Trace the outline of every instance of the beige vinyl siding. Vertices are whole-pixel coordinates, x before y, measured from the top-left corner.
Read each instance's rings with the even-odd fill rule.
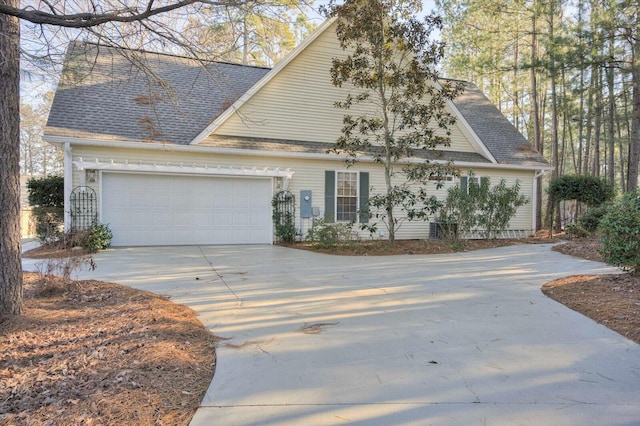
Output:
[[[373,163],[360,162],[348,169],[341,160],[317,160],[268,157],[249,155],[226,155],[207,153],[169,152],[134,149],[124,149],[118,150],[97,147],[75,146],[72,153],[73,160],[96,161],[108,163],[124,164],[126,160],[131,164],[154,164],[152,163],[178,165],[182,162],[186,170],[193,165],[215,167],[219,165],[223,167],[270,168],[290,169],[295,172],[287,188],[296,196],[296,222],[299,229],[301,225],[300,221],[299,198],[301,190],[312,190],[312,205],[320,208],[322,217],[325,213],[324,198],[324,171],[329,170],[344,170],[369,172],[370,185],[373,189],[372,194],[384,190],[384,179],[381,166]],[[521,193],[532,199],[533,171],[516,171],[493,169],[475,169],[476,176],[489,176],[492,185],[497,184],[502,176],[510,186],[519,178],[521,184]],[[413,222],[405,221],[397,232],[397,239],[407,239],[426,238],[428,234],[428,222],[417,221]],[[510,228],[514,230],[532,230],[532,207],[531,202],[519,209],[517,216],[511,221]],[[446,197],[446,189],[455,184],[457,180],[446,183],[444,188],[436,190],[434,182],[428,190],[441,199]],[[78,171],[74,165],[73,170],[73,187],[81,184],[80,175],[85,171]],[[96,184],[87,184],[94,188],[100,198],[100,179]],[[311,221],[307,220],[302,224],[305,231],[309,228]],[[370,238],[369,233],[361,232],[361,238]],[[387,234],[386,229],[381,224],[380,229],[385,229],[385,237]],[[464,174],[468,171],[460,170]]]
[[[221,125],[214,133],[218,135],[254,137],[334,143],[340,134],[343,117],[346,111],[334,107],[334,103],[345,99],[348,93],[358,93],[345,86],[337,88],[332,85],[329,72],[333,57],[345,57],[335,35],[335,28],[331,26],[315,40]],[[449,150],[465,152],[476,152],[468,140],[459,123],[452,128],[451,143]],[[355,105],[349,113],[356,115],[370,111],[375,111],[376,106]]]

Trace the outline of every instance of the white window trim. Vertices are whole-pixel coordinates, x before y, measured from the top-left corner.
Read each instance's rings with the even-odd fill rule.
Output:
[[[359,223],[359,214],[358,214],[360,207],[360,172],[351,170],[335,170],[334,195],[334,218],[335,223],[351,223],[351,221],[345,220],[338,220],[338,177],[339,173],[345,173],[356,174],[356,210],[355,219],[354,223]]]

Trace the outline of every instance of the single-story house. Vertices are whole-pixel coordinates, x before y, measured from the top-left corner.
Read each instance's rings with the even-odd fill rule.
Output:
[[[335,35],[334,21],[327,21],[273,69],[218,62],[206,62],[169,55],[112,48],[77,42],[70,45],[43,139],[63,147],[67,230],[77,207],[71,197],[88,190],[95,195],[95,205],[89,204],[99,222],[108,224],[113,232],[113,246],[273,243],[272,197],[281,190],[288,190],[296,196],[296,226],[304,234],[318,216],[338,221],[357,220],[356,210],[367,202],[368,193],[384,189],[382,166],[365,157],[348,169],[342,156],[327,151],[340,135],[344,111],[333,107],[350,89],[333,87],[329,71],[332,59],[344,55]],[[446,106],[458,119],[451,133],[451,145],[440,150],[434,161],[449,161],[463,173],[472,168],[477,176],[521,184],[521,190],[530,200],[511,221],[508,235],[529,235],[535,231],[536,178],[551,167],[494,105],[472,83],[466,83],[464,93]],[[395,236],[399,239],[428,238],[428,221],[405,222]],[[454,176],[433,194],[445,197],[446,188],[458,182]]]

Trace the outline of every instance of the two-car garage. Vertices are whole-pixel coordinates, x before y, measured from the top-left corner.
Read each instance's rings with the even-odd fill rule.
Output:
[[[109,225],[113,233],[112,246],[240,244],[272,244],[271,200],[273,193],[272,178],[210,176],[169,174],[103,172],[101,180],[101,222]]]

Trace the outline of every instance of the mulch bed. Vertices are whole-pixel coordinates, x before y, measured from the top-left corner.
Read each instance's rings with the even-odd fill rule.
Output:
[[[628,274],[611,274],[609,275],[578,275],[555,280],[545,284],[542,288],[543,293],[555,300],[634,341],[640,344],[640,276]]]
[[[198,407],[213,377],[216,363],[215,345],[218,340],[203,327],[192,310],[184,306],[175,304],[163,297],[116,284],[89,280],[65,283],[60,279],[51,277],[45,285],[40,274],[24,273],[25,307],[23,317],[0,319],[0,425],[83,425],[106,424],[129,425],[187,425]]]
[[[324,246],[315,242],[299,242],[291,244],[280,244],[286,247],[313,251],[327,254],[353,256],[377,256],[423,254],[443,254],[516,245],[527,244],[540,244],[558,242],[557,238],[549,239],[544,233],[544,236],[519,239],[471,240],[460,241],[458,247],[447,241],[427,239],[417,240],[397,240],[391,245],[386,240],[367,241],[341,242],[331,246]]]

